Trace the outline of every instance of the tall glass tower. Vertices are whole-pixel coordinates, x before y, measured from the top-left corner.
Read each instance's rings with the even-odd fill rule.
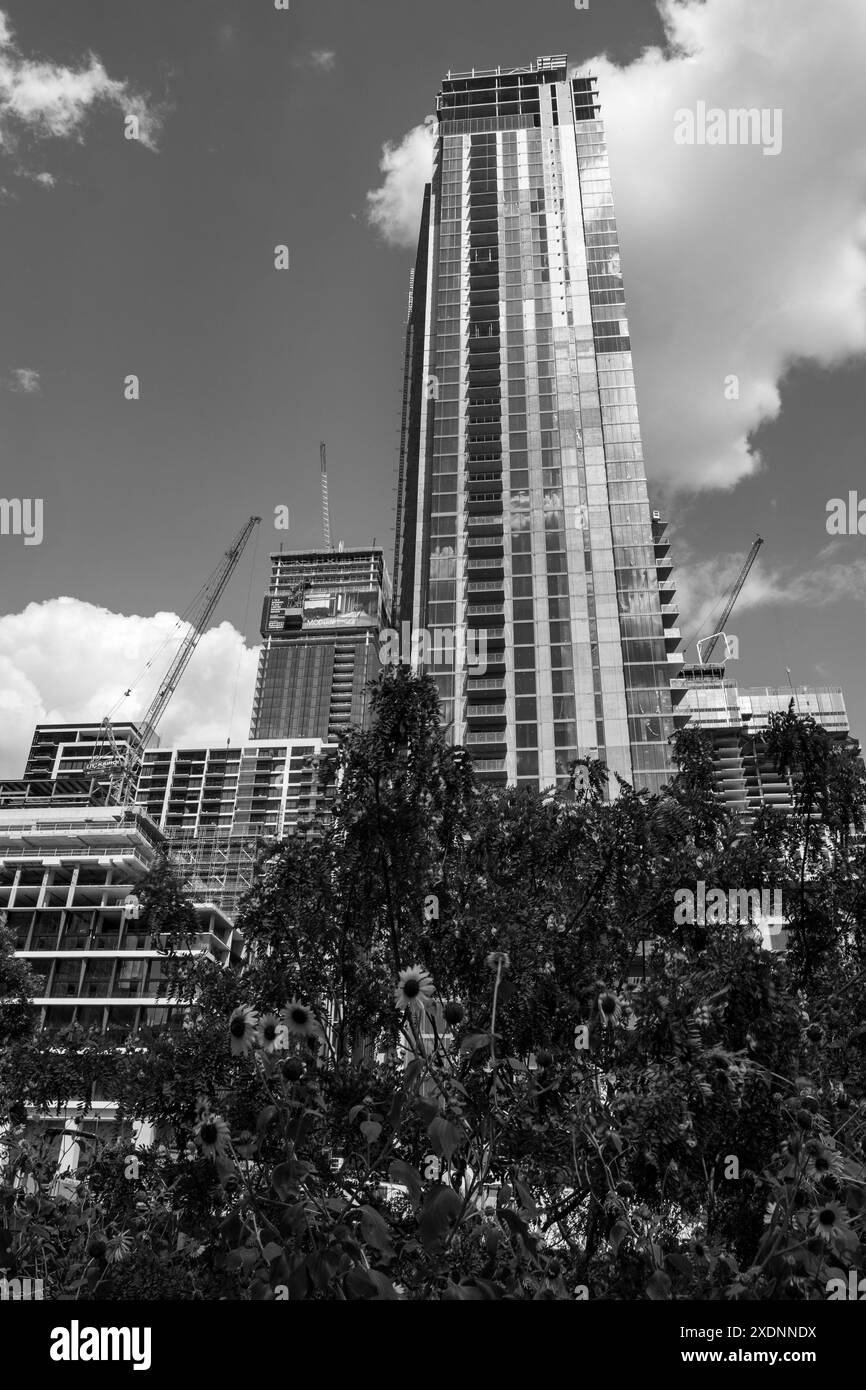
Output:
[[[438,97],[439,130],[433,179],[426,192],[409,305],[395,556],[395,597],[399,619],[418,629],[485,630],[486,665],[478,670],[447,651],[431,666],[454,737],[473,753],[481,776],[544,787],[565,780],[574,759],[597,756],[628,781],[655,790],[668,775],[667,739],[673,727],[669,677],[677,671],[679,636],[665,529],[648,500],[607,152],[593,77],[569,78],[564,55],[518,68],[449,73]]]

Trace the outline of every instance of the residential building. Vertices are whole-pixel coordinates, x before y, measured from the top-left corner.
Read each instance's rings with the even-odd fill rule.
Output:
[[[40,800],[39,782],[0,783],[0,908],[14,937],[16,953],[26,960],[39,981],[35,1001],[43,1030],[56,1033],[74,1024],[94,1029],[119,1043],[143,1028],[166,1030],[182,1026],[182,1015],[165,988],[166,959],[162,942],[143,927],[137,890],[166,842],[157,825],[137,807],[89,804],[77,798],[87,790],[87,778],[64,805],[51,790]],[[241,944],[228,916],[213,902],[195,904],[200,930],[192,947],[226,964],[238,956]]]
[[[671,559],[659,517],[650,512],[607,152],[594,77],[569,78],[564,55],[516,68],[490,68],[447,74],[439,94],[435,170],[425,196],[406,327],[403,413],[394,570],[397,619],[417,631],[484,632],[486,655],[473,674],[467,638],[430,662],[453,741],[470,749],[481,777],[544,787],[565,783],[574,760],[592,755],[633,784],[657,790],[669,774],[668,738],[674,726],[669,676],[680,658]]]

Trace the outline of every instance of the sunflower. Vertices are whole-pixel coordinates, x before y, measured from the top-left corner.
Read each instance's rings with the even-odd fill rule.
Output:
[[[233,1056],[245,1053],[251,1049],[258,1020],[255,1010],[247,1006],[240,1006],[233,1011],[230,1020],[229,1027],[231,1046],[231,1051]]]
[[[205,1113],[195,1128],[195,1135],[205,1156],[215,1158],[220,1157],[226,1154],[230,1140],[230,1131],[228,1126],[221,1116]]]
[[[310,1007],[296,998],[292,998],[281,1012],[281,1019],[286,1029],[293,1034],[300,1036],[309,1036],[316,1031],[316,1023],[314,1015]]]
[[[402,1009],[416,1008],[420,1005],[425,1007],[435,994],[431,975],[418,963],[400,973],[395,991],[395,1001],[397,1006]]]
[[[829,1243],[836,1237],[843,1235],[847,1228],[842,1208],[838,1202],[829,1201],[814,1209],[810,1214],[810,1228],[813,1234],[820,1236],[824,1241]]]
[[[507,970],[510,965],[510,958],[506,952],[498,951],[491,951],[486,958],[486,963],[489,968],[493,970]]]
[[[603,1026],[610,1027],[618,1025],[622,1017],[622,1006],[616,995],[608,990],[601,993],[598,998],[598,1006]]]
[[[109,1239],[106,1250],[106,1259],[108,1263],[120,1263],[129,1258],[133,1251],[133,1240],[127,1232],[121,1232]]]
[[[271,1013],[262,1016],[259,1022],[257,1036],[260,1047],[267,1053],[285,1049],[287,1042],[287,1034],[285,1026],[277,1015]]]
[[[841,1154],[816,1142],[809,1146],[809,1156],[807,1161],[806,1174],[807,1179],[813,1182],[819,1182],[831,1177],[840,1177],[844,1171]]]

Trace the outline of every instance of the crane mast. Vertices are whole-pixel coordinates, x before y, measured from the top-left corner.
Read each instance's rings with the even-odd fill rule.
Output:
[[[138,726],[138,738],[123,751],[116,742],[110,715],[103,720],[94,756],[85,767],[85,773],[109,776],[109,799],[119,804],[128,800],[141,765],[141,755],[155,736],[157,727],[218,604],[260,517],[250,517],[238,533],[204,586],[200,602],[189,618],[189,628],[154,697]]]
[[[326,456],[326,446],[324,442],[320,442],[320,460],[322,507],[323,537],[324,547],[329,551],[332,547],[331,542],[328,486]]]

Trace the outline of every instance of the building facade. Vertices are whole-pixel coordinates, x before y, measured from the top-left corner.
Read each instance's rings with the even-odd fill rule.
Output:
[[[77,1023],[119,1043],[144,1028],[175,1029],[182,1026],[183,1011],[175,1007],[164,986],[165,956],[159,941],[142,927],[137,889],[156,860],[165,840],[156,824],[136,806],[110,806],[69,801],[66,805],[54,794],[40,801],[39,782],[6,783],[0,814],[0,910],[12,932],[16,954],[25,959],[39,981],[34,1003],[41,1010],[40,1025],[47,1032],[59,1032]],[[193,947],[226,964],[237,957],[241,944],[228,916],[213,903],[195,904],[200,930]],[[21,790],[15,805],[15,785]],[[81,778],[82,793],[89,784]]]
[[[669,676],[679,658],[671,564],[666,544],[658,546],[647,491],[609,168],[594,78],[569,78],[565,57],[553,57],[519,68],[448,74],[438,98],[439,129],[433,180],[426,193],[409,306],[395,560],[396,616],[419,630],[486,631],[486,669],[475,671],[456,651],[431,665],[454,740],[471,750],[481,776],[544,787],[566,780],[571,761],[593,755],[634,784],[657,789],[669,773],[667,741],[673,727]]]
[[[144,755],[135,799],[165,834],[172,857],[189,890],[200,900],[215,903],[221,910],[233,916],[240,900],[251,886],[260,843],[305,831],[325,802],[316,764],[321,755],[336,747],[317,739],[253,741],[242,745],[196,748],[147,749]]]
[[[703,730],[713,742],[713,777],[719,795],[731,810],[751,815],[769,806],[788,811],[794,803],[789,775],[780,773],[767,753],[763,737],[772,713],[784,714],[792,705],[797,714],[808,715],[837,739],[848,740],[851,731],[841,688],[742,687],[725,675],[723,667],[707,667],[701,676],[675,678],[672,682],[674,698],[678,700],[678,722]]]
[[[151,747],[143,750],[137,779],[131,794],[129,811],[143,811],[167,846],[187,886],[197,899],[233,916],[244,893],[250,888],[260,843],[307,830],[327,797],[318,772],[318,759],[337,747],[315,738],[250,741],[242,744],[195,747]],[[93,753],[99,733],[99,725],[37,725],[32,741],[24,780],[0,782],[0,807],[58,807],[107,805],[109,799],[104,779],[84,771]],[[116,745],[135,741],[135,726],[114,725]]]
[[[379,673],[379,633],[389,622],[391,593],[381,548],[280,552],[271,556],[272,572],[268,595],[264,601],[261,630],[264,643],[259,660],[251,724],[251,739],[260,740],[307,738],[329,739],[351,725],[364,725],[368,718],[369,684]]]

